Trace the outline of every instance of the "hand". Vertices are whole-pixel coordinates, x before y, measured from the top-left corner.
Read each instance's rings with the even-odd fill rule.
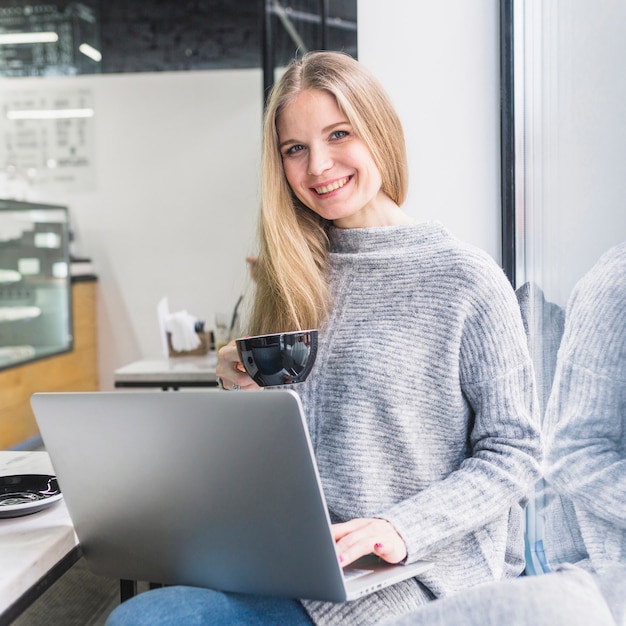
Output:
[[[235,341],[233,340],[218,351],[218,364],[216,368],[216,375],[221,379],[225,389],[229,390],[236,389],[258,389],[260,388],[247,373],[240,361]]]
[[[346,566],[363,556],[373,553],[389,563],[398,563],[407,557],[407,546],[390,522],[377,518],[368,519],[354,519],[344,523],[340,523],[332,525],[332,530],[341,566]]]

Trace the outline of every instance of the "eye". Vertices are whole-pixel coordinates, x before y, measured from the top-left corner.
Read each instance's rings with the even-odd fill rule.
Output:
[[[349,135],[349,131],[345,130],[336,130],[331,134],[330,138],[333,139],[341,139]]]
[[[304,145],[299,144],[295,144],[293,145],[288,147],[284,150],[283,155],[284,156],[292,156],[305,149]]]

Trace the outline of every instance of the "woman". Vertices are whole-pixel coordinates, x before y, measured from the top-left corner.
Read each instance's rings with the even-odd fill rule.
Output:
[[[318,52],[292,64],[274,88],[265,113],[260,254],[255,301],[248,334],[312,328],[321,329],[317,359],[308,380],[296,388],[303,403],[333,525],[339,560],[344,566],[371,552],[392,563],[431,559],[436,565],[418,580],[411,579],[354,602],[340,604],[285,599],[244,597],[205,590],[166,590],[140,596],[119,614],[139,615],[150,606],[152,620],[178,601],[193,607],[200,623],[211,623],[219,607],[228,606],[230,623],[369,624],[404,614],[434,599],[483,582],[517,576],[524,568],[522,517],[526,494],[537,478],[540,447],[531,364],[515,295],[501,270],[486,254],[452,238],[440,224],[416,223],[401,209],[407,190],[407,164],[401,124],[380,84],[357,62],[342,53]],[[239,363],[233,343],[220,351],[217,372],[225,389],[256,388]]]

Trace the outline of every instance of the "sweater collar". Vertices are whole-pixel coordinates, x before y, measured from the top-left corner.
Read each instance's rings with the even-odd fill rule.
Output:
[[[329,230],[330,247],[331,253],[347,253],[370,252],[378,250],[385,250],[391,247],[398,249],[412,247],[420,243],[435,239],[439,240],[447,234],[443,224],[433,221],[407,225],[346,229],[337,228],[332,225]]]

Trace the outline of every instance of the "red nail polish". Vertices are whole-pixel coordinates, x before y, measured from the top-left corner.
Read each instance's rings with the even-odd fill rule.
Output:
[[[377,550],[379,550],[383,548],[383,544],[381,543],[376,543],[374,547]]]

